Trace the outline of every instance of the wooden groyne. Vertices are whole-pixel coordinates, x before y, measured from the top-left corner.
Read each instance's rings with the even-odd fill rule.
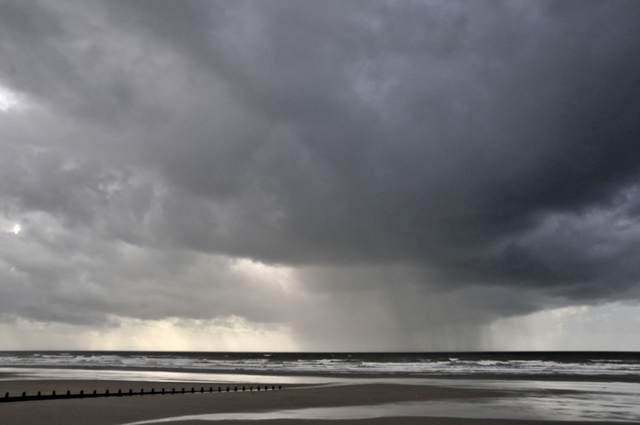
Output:
[[[95,390],[91,392],[85,392],[82,390],[78,393],[72,393],[69,391],[58,393],[54,391],[50,394],[44,394],[40,391],[35,394],[28,395],[25,391],[19,395],[11,395],[8,391],[4,397],[0,397],[0,403],[12,402],[49,400],[66,399],[93,398],[116,397],[146,396],[163,395],[195,394],[231,392],[273,391],[282,388],[280,385],[276,387],[275,385],[269,386],[248,386],[218,387],[216,391],[213,387],[196,389],[196,387],[187,388],[183,387],[179,389],[173,388],[170,390],[163,388],[157,391],[153,388],[147,391],[141,388],[139,392],[132,389],[123,391],[120,389],[116,392],[109,392],[109,389],[102,393]]]

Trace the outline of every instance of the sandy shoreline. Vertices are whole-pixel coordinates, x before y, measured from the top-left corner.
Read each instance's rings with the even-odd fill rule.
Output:
[[[339,387],[316,387],[310,388],[286,386],[278,390],[243,392],[206,393],[123,397],[114,396],[110,398],[30,401],[0,404],[0,413],[3,424],[41,424],[62,423],[70,425],[91,423],[96,425],[121,424],[130,422],[187,415],[292,409],[319,407],[369,405],[392,402],[474,397],[487,397],[485,392],[445,388],[374,384]],[[203,383],[173,383],[110,381],[5,381],[0,384],[2,394],[12,390],[17,394],[23,391],[32,394],[38,391],[49,393],[55,389],[59,393],[69,390],[74,393],[108,389],[113,393],[120,389],[138,388],[155,389],[175,387],[180,388],[202,387]],[[266,421],[273,423],[281,423],[277,421]],[[218,383],[211,382],[216,388]]]
[[[102,398],[66,399],[0,403],[0,422],[5,425],[25,425],[55,424],[76,425],[84,424],[103,425],[121,425],[133,422],[201,414],[226,413],[268,412],[295,409],[349,406],[372,406],[386,403],[447,400],[464,400],[475,399],[481,401],[510,395],[504,391],[483,390],[440,386],[364,383],[336,386],[308,386],[297,384],[281,384],[283,389],[256,392],[255,388],[258,384],[264,389],[264,376],[254,384],[243,383],[238,385],[215,381],[215,375],[211,375],[212,382],[177,382],[102,380],[55,380],[23,379],[17,374],[0,374],[0,398],[8,392],[12,395],[41,393],[45,395],[54,391],[58,394],[69,392],[76,394],[82,391],[103,393],[108,389],[110,393],[146,390],[145,392],[175,389],[179,392],[183,387],[187,391],[214,388],[214,393],[131,396]],[[569,422],[548,421],[411,417],[387,417],[358,420],[304,420],[305,425],[321,424],[418,424],[452,425],[475,424],[556,424]],[[175,425],[216,423],[221,424],[292,424],[300,421],[283,419],[269,420],[198,421],[190,420],[168,422]],[[236,385],[240,389],[244,385],[246,389],[253,385],[254,391],[234,392]],[[217,392],[218,387],[223,389],[222,393]],[[225,392],[229,385],[231,392]]]

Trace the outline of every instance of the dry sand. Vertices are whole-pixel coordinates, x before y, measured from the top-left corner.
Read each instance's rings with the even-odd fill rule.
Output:
[[[262,412],[286,409],[318,407],[371,405],[391,402],[504,396],[497,392],[425,386],[377,384],[365,384],[333,387],[308,387],[295,385],[283,385],[281,390],[242,392],[232,392],[193,394],[126,396],[120,397],[46,400],[0,403],[0,425],[115,425],[138,421],[159,419],[187,415],[240,412]],[[116,393],[120,388],[123,392],[144,390],[148,392],[153,388],[156,392],[164,388],[169,391],[174,388],[180,392],[183,387],[187,390],[222,386],[224,391],[229,384],[207,383],[173,383],[118,381],[44,381],[15,379],[0,382],[0,398],[8,391],[12,396],[21,394],[34,395],[39,391],[45,396],[54,391],[58,394],[77,394],[82,390],[86,393],[92,393],[94,389],[103,394],[107,388],[110,393]],[[323,424],[432,424],[436,425],[475,424],[567,424],[567,422],[555,422],[473,419],[427,418],[411,418],[403,417],[359,420],[305,420],[304,425]],[[269,424],[293,424],[300,420],[274,420],[246,421],[214,421],[218,425]],[[173,425],[201,425],[213,422],[199,421],[169,422]],[[252,384],[244,384],[247,388]]]

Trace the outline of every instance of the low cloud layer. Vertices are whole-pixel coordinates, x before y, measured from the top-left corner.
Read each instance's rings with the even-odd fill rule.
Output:
[[[287,335],[287,349],[492,349],[492,340],[481,331],[495,321],[556,308],[623,302],[636,304],[640,298],[640,34],[640,6],[635,2],[355,2],[71,1],[0,2],[0,319],[7,324],[23,322],[106,328],[128,320],[243,321],[260,333],[279,329]]]

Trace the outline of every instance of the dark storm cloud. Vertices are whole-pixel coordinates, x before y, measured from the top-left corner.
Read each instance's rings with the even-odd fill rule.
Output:
[[[376,299],[391,323],[438,323],[438,302],[473,306],[460,323],[488,322],[495,318],[575,302],[593,303],[626,298],[637,289],[640,141],[640,29],[640,7],[634,2],[178,2],[156,1],[0,3],[0,82],[37,106],[38,120],[29,123],[29,133],[17,118],[3,117],[2,206],[6,217],[48,215],[75,252],[100,245],[97,256],[85,269],[97,292],[86,292],[88,298],[68,301],[104,313],[150,317],[240,314],[258,321],[297,321],[296,307],[289,317],[276,306],[289,303],[281,291],[247,294],[256,282],[236,280],[223,259],[208,271],[221,275],[208,284],[215,313],[210,313],[192,297],[174,305],[168,301],[180,291],[163,282],[180,279],[178,270],[156,275],[155,267],[172,271],[172,256],[183,256],[184,292],[201,293],[206,279],[198,274],[202,255],[214,254],[298,267],[306,295],[328,295],[335,315]],[[80,275],[64,276],[64,260],[52,260],[39,271],[24,273],[44,280],[80,282]],[[129,276],[127,243],[148,259]],[[150,291],[159,293],[148,308],[134,313],[133,301]],[[257,298],[273,296],[273,308],[258,308]],[[46,296],[20,295],[25,299],[56,297],[66,289]],[[364,296],[340,297],[357,287]],[[20,288],[40,287],[35,277]],[[8,300],[19,292],[3,287]],[[367,276],[390,273],[390,280]],[[431,306],[432,318],[419,306]],[[440,294],[427,303],[427,292]],[[202,307],[188,312],[190,302]]]
[[[247,111],[233,111],[238,122],[208,124],[225,112],[189,116],[178,128],[185,140],[164,152],[165,175],[178,186],[214,201],[232,199],[246,215],[228,241],[216,245],[219,234],[211,234],[211,249],[285,262],[409,261],[437,267],[465,267],[465,262],[477,263],[474,250],[532,229],[546,212],[581,212],[586,208],[608,202],[625,186],[632,185],[638,170],[638,61],[635,54],[639,35],[634,24],[638,9],[634,4],[577,3],[568,8],[549,3],[523,4],[517,3],[444,6],[331,3],[322,7],[297,3],[268,3],[202,10],[200,2],[193,8],[135,6],[147,19],[133,20],[137,31],[147,31],[182,54],[193,66],[222,80]],[[255,233],[271,240],[271,248],[260,246]],[[506,271],[500,265],[489,274]],[[305,159],[311,166],[299,167]]]

